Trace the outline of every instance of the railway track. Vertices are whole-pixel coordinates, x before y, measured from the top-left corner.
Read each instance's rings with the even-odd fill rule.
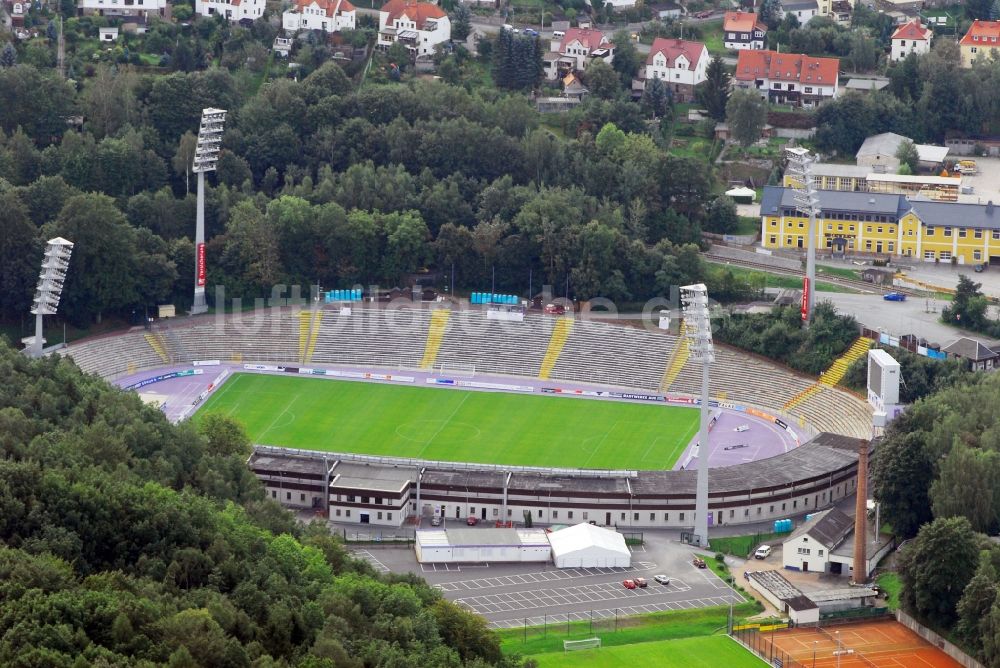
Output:
[[[737,266],[762,271],[768,273],[798,277],[805,277],[804,270],[777,267],[765,263],[727,257],[707,252],[702,254],[703,258],[710,263]],[[844,287],[848,287],[865,293],[878,294],[884,292],[872,284],[856,279],[851,279],[825,274],[818,274],[816,280]],[[922,296],[925,292],[909,288],[894,286],[891,291],[899,292],[912,296]]]

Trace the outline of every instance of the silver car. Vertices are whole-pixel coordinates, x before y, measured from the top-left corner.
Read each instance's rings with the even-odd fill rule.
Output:
[[[661,574],[657,574],[653,578],[656,582],[663,585],[670,585],[670,580],[668,576]]]

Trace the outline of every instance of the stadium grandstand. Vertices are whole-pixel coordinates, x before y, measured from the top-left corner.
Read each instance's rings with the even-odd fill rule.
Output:
[[[330,308],[304,318],[292,309],[278,309],[239,316],[205,316],[159,328],[84,340],[61,350],[86,371],[115,380],[141,371],[207,360],[254,364],[351,366],[374,369],[474,369],[476,375],[517,377],[581,383],[625,390],[698,396],[700,368],[678,353],[682,339],[661,330],[645,329],[583,319],[568,327],[558,324],[561,318],[528,314],[522,322],[487,320],[479,310],[456,310],[444,319],[429,308],[354,308],[349,316]],[[521,521],[527,512],[538,523],[579,520],[636,526],[690,526],[694,507],[694,471],[571,471],[407,460],[257,447],[250,463],[273,497],[291,506],[325,508],[333,520],[398,526],[428,512],[428,507],[449,517],[472,515],[492,521]],[[779,456],[712,471],[710,502],[714,523],[758,522],[824,507],[852,493],[857,462],[856,439],[870,437],[873,413],[866,402],[853,394],[823,384],[773,363],[724,346],[717,346],[710,389],[723,406],[755,407],[795,425],[806,443]],[[366,504],[348,488],[336,488],[337,467],[353,467],[349,479],[365,481]]]

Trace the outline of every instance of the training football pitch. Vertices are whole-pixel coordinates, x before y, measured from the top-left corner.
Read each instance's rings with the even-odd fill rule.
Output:
[[[763,668],[766,664],[727,636],[718,636],[698,637],[606,647],[598,649],[533,655],[529,657],[537,661],[539,668],[609,668],[623,666],[634,668]]]
[[[214,412],[230,415],[244,424],[252,443],[317,450],[450,461],[530,466],[631,469],[671,469],[697,431],[699,416],[697,409],[665,405],[408,386],[239,373],[230,378],[201,408],[198,415]]]

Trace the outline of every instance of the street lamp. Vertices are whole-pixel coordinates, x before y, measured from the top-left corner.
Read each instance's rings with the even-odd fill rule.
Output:
[[[813,668],[815,668],[816,664],[816,658],[818,643],[818,641],[814,641],[813,662]]]
[[[31,357],[41,357],[44,343],[43,330],[43,315],[54,315],[57,311],[74,243],[58,236],[48,241],[45,248],[32,308],[30,312],[35,315],[35,336],[22,339]]]
[[[794,199],[797,210],[808,217],[808,231],[806,276],[803,287],[802,310],[802,319],[807,329],[811,323],[815,297],[816,251],[816,223],[820,208],[817,192],[810,170],[814,160],[807,149],[796,147],[786,149],[788,164],[786,173],[793,177],[793,183],[796,183]]]
[[[842,655],[841,649],[840,632],[836,631],[835,633],[837,645],[837,652],[836,650],[837,658],[837,668],[840,668],[841,662],[841,653]]]
[[[709,388],[710,366],[714,361],[714,349],[709,311],[707,289],[704,284],[695,284],[680,287],[685,332],[689,342],[690,359],[702,363],[702,382],[700,422],[698,449],[698,466],[696,492],[695,525],[694,530],[695,538],[702,547],[708,546],[708,455]]]
[[[194,315],[207,312],[207,305],[205,295],[206,278],[204,205],[205,193],[205,183],[204,176],[206,172],[215,171],[221,147],[221,143],[226,111],[221,109],[205,108],[202,113],[192,171],[198,174],[195,247],[196,252],[194,296],[191,311]]]

